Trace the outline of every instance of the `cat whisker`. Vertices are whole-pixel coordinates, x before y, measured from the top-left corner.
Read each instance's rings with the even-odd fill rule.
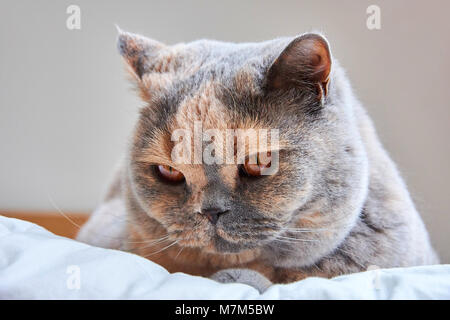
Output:
[[[148,241],[144,243],[146,245],[139,247],[142,249],[154,246],[158,244],[169,240],[169,235],[167,235],[161,238],[152,240],[153,241]]]
[[[284,241],[289,242],[319,242],[319,240],[317,239],[310,239],[294,238],[282,236],[276,236],[275,239],[276,240]]]
[[[194,233],[197,229],[200,223],[198,222],[197,222],[192,230],[191,229],[192,233],[191,236],[190,236],[186,239],[184,240],[189,241],[194,237],[195,233]],[[178,252],[174,259],[176,261],[178,257],[182,252],[184,250],[185,246],[182,246]]]
[[[135,244],[146,243],[150,240],[154,240],[152,239],[146,239],[138,241],[131,241],[124,237],[115,237],[108,235],[103,234],[99,232],[95,232],[96,235],[105,239],[118,240],[125,244]],[[54,201],[50,194],[47,194],[49,200],[51,204],[61,216],[62,216],[74,226],[79,230],[83,227],[82,226],[78,224],[70,218],[68,214],[64,213]],[[118,220],[116,223],[130,223],[134,222],[130,219],[123,219],[123,218],[119,220],[119,217],[115,215],[111,215]]]
[[[286,228],[282,230],[284,231],[282,232],[300,233],[310,233],[319,232],[332,231],[337,229],[335,228]],[[252,228],[252,230],[265,229],[264,231],[278,231],[282,228],[278,226],[262,225],[257,225],[249,223],[248,224],[244,223],[238,223],[240,224],[236,224],[235,227],[244,227],[248,226]],[[232,227],[235,225],[230,225]]]
[[[184,249],[185,247],[186,246],[182,246],[180,250],[178,252],[174,259],[176,261],[178,257]]]
[[[163,251],[166,250],[174,245],[175,245],[181,240],[176,240],[172,242],[172,243],[157,251],[145,256],[145,258],[147,258]]]
[[[286,228],[285,230],[286,232],[297,233],[307,233],[320,232],[336,230],[336,228],[321,228],[313,229],[291,228]]]

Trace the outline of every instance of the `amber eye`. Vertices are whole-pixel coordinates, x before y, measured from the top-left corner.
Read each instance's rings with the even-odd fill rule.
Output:
[[[256,155],[247,158],[243,166],[243,168],[246,174],[250,176],[260,176],[263,169],[268,168],[271,166],[271,152],[266,152],[268,153],[259,153]]]
[[[165,180],[169,182],[176,183],[184,181],[184,175],[179,171],[169,166],[165,165],[159,165],[155,167],[160,177]]]

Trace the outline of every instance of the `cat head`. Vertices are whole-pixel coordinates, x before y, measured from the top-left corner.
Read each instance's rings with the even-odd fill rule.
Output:
[[[136,206],[163,226],[171,239],[181,246],[198,247],[210,252],[226,253],[265,248],[282,253],[293,246],[304,247],[303,252],[321,252],[332,246],[321,243],[334,243],[355,219],[357,208],[361,201],[356,188],[364,189],[365,158],[351,109],[347,81],[332,56],[327,40],[319,34],[309,33],[293,38],[282,38],[260,43],[233,44],[206,40],[170,46],[148,38],[126,32],[120,32],[118,42],[119,51],[125,60],[138,92],[144,102],[134,133],[128,158],[129,177]],[[173,157],[178,153],[184,153],[183,162]],[[267,139],[262,138],[261,132],[267,132]],[[327,226],[330,232],[320,232]]]

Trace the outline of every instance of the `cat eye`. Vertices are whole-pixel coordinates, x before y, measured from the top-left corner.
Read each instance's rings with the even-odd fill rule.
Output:
[[[174,183],[178,183],[184,181],[185,178],[183,174],[179,171],[169,166],[165,165],[156,165],[156,170],[160,178],[168,182]]]
[[[265,168],[269,168],[271,165],[271,152],[266,152],[268,153],[259,153],[256,155],[247,158],[242,168],[245,174],[249,176],[260,176],[262,172]]]

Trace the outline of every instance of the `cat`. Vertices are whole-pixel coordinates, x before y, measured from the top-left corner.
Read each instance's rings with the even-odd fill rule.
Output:
[[[272,283],[287,283],[313,276],[328,277],[363,271],[372,265],[382,268],[411,266],[438,263],[438,258],[430,244],[428,233],[394,164],[381,144],[369,116],[355,96],[343,69],[332,55],[328,41],[321,33],[310,33],[258,43],[237,44],[203,40],[169,46],[143,36],[119,30],[118,49],[125,62],[137,91],[144,102],[128,149],[104,202],[78,234],[78,240],[100,246],[130,251],[150,259],[170,271],[210,277],[221,282],[244,282],[264,291]],[[278,129],[280,146],[255,154],[266,154],[267,163],[249,163],[248,159],[238,164],[174,163],[171,153],[174,146],[172,135],[175,130],[185,128],[191,130],[196,120],[205,128]],[[277,172],[270,175],[262,175],[260,170],[270,166],[276,152],[278,159]]]

